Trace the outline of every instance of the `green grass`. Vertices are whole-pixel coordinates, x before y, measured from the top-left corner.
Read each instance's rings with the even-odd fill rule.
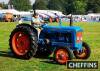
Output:
[[[8,53],[9,49],[8,50],[9,46],[9,36],[12,30],[15,28],[16,24],[17,23],[4,23],[0,22],[0,71],[72,71],[72,70],[66,69],[68,68],[64,65],[53,64],[51,63],[46,63],[46,59],[36,58],[33,57],[32,59],[28,60],[23,60],[12,57],[10,57]],[[94,61],[99,61],[99,66],[97,67],[100,67],[100,27],[100,23],[88,23],[82,22],[84,23],[74,23],[74,26],[81,26],[79,27],[83,28],[84,31],[83,36],[83,40],[87,42],[90,46],[91,48],[91,52],[92,50],[90,58],[87,60]],[[96,70],[100,71],[100,68],[98,69],[91,70],[89,69],[90,70],[84,69],[85,70],[81,69],[81,70],[79,69],[74,70],[76,69],[73,70],[74,71],[98,71]],[[50,25],[54,25],[57,26],[57,24],[56,23],[54,23]],[[66,26],[64,25],[68,25],[68,23],[64,23],[63,25]],[[74,58],[73,60],[75,60]]]

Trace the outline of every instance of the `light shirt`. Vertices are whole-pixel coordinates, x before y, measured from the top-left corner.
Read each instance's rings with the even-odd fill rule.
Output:
[[[35,22],[39,22],[40,23],[44,21],[40,18],[36,18],[32,17],[32,22],[34,23]]]

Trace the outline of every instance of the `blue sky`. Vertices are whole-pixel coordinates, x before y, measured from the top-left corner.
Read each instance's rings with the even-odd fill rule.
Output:
[[[0,0],[0,2],[3,2],[8,3],[9,0]],[[30,0],[32,4],[34,1],[34,0]]]

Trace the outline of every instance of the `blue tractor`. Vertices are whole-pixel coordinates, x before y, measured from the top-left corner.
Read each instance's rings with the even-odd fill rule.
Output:
[[[15,29],[12,32],[10,36],[9,44],[12,51],[14,55],[20,58],[22,58],[29,59],[35,55],[42,54],[44,53],[45,57],[46,55],[50,55],[52,54],[55,61],[59,63],[60,64],[66,64],[67,61],[72,59],[73,58],[73,54],[77,59],[87,59],[90,55],[91,51],[89,45],[85,42],[82,41],[82,32],[83,32],[82,28],[81,28],[77,26],[61,26],[62,22],[61,24],[61,21],[59,26],[52,26],[46,25],[42,25],[42,30],[39,36],[39,40],[38,37],[37,30],[32,26],[27,24],[23,24],[17,25]],[[72,24],[71,22],[70,25]]]

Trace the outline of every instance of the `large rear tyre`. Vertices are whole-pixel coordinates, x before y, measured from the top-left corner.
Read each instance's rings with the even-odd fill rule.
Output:
[[[66,48],[62,47],[61,48],[57,48],[54,53],[54,57],[56,62],[60,64],[66,64],[67,61],[72,59],[73,56],[71,50],[70,52],[69,48],[65,47]]]
[[[79,59],[88,59],[90,57],[91,51],[89,45],[85,42],[83,42],[82,44],[82,48],[83,46],[82,52],[76,51],[73,52],[76,58]]]
[[[33,31],[34,30],[27,26],[20,26],[16,28],[15,28],[11,34],[10,37],[9,42],[10,48],[13,54],[17,57],[25,59],[29,59],[35,55],[37,50],[37,46],[38,48],[37,43],[37,38],[36,33]]]

